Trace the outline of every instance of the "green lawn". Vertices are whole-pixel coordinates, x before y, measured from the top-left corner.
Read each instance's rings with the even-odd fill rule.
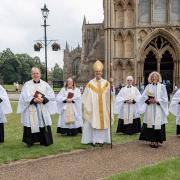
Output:
[[[142,168],[138,170],[132,171],[125,173],[118,174],[111,177],[105,178],[107,180],[179,180],[180,178],[180,172],[179,174],[180,166],[180,158],[176,158],[169,160],[160,162],[160,163],[143,168]]]
[[[2,86],[8,91],[15,91],[16,90],[14,85],[13,84],[11,85],[7,85],[7,84]]]
[[[1,85],[8,91],[12,91],[10,92],[14,91],[15,93],[15,89],[16,90],[14,85],[10,85],[4,84],[6,85]],[[61,88],[53,88],[54,92],[57,93],[59,92]],[[20,87],[20,91],[22,87],[22,86],[21,84]]]
[[[22,143],[22,126],[20,122],[20,115],[15,114],[17,113],[13,113],[7,116],[8,122],[5,126],[5,143],[0,144],[0,164],[5,163],[16,160],[27,158],[37,158],[41,156],[47,156],[45,155],[55,154],[59,153],[72,151],[78,149],[86,149],[93,148],[89,145],[83,145],[79,142],[81,142],[81,135],[74,137],[63,137],[59,135],[56,134],[56,127],[58,119],[58,116],[56,115],[52,117],[53,121],[52,129],[54,141],[54,144],[50,146],[46,147],[38,145],[35,145],[28,149],[24,143]],[[116,120],[113,127],[113,143],[124,143],[138,139],[139,135],[127,136],[129,135],[118,135],[115,133],[117,125],[117,120]],[[175,135],[175,120],[174,118],[171,114],[169,117],[169,123],[167,126],[167,131],[168,135]],[[13,102],[12,101],[13,112],[16,112],[17,103]]]

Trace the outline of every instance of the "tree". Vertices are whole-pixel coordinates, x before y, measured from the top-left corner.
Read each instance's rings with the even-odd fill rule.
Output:
[[[32,57],[27,54],[15,54],[9,49],[7,49],[0,53],[0,67],[1,71],[0,72],[0,76],[3,82],[7,84],[10,84],[16,81],[23,83],[28,80],[31,79],[31,68],[33,67],[37,67],[41,70],[42,78],[43,79],[45,79],[45,64],[43,63],[41,63],[40,58],[36,56],[37,57]]]
[[[56,63],[53,69],[53,80],[58,80],[62,81],[63,79],[63,69]]]
[[[0,54],[0,62],[2,62],[2,63],[8,59],[13,58],[15,57],[14,53],[8,48],[1,53]]]
[[[6,60],[2,63],[0,67],[1,71],[1,75],[3,79],[4,83],[10,84],[16,81],[20,82],[21,80],[21,76],[19,72],[21,71],[21,65],[19,61],[14,57],[12,58],[10,58]]]

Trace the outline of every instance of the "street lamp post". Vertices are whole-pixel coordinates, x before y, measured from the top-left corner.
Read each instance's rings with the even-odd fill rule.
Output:
[[[47,40],[47,33],[46,29],[47,31],[46,27],[50,25],[47,25],[46,20],[48,16],[49,12],[49,10],[46,6],[46,4],[44,4],[44,6],[41,10],[44,20],[44,24],[42,25],[44,28],[44,40],[36,40],[36,42],[38,43],[34,44],[34,50],[36,51],[40,51],[41,47],[42,49],[44,45],[45,53],[45,69],[46,67],[45,78],[46,82],[48,82],[48,73],[47,58],[47,47],[51,42],[55,42],[50,46],[52,46],[52,50],[55,51],[57,51],[61,49],[60,46],[61,45],[56,42],[59,40]]]
[[[47,59],[47,36],[46,29],[48,25],[46,24],[46,20],[48,16],[49,12],[49,11],[46,6],[46,4],[44,4],[44,8],[41,9],[44,20],[44,25],[42,25],[44,28],[44,39],[45,53],[45,59],[46,73],[45,72],[46,77],[45,75],[46,82],[48,82],[48,74]]]

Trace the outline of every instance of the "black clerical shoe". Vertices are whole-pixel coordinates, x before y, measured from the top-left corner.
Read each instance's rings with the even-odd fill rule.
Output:
[[[154,144],[150,144],[148,145],[152,148],[154,148]]]
[[[152,141],[151,144],[148,145],[152,148],[154,148],[154,143]]]
[[[159,147],[158,143],[155,143],[154,146],[154,148],[158,148]]]

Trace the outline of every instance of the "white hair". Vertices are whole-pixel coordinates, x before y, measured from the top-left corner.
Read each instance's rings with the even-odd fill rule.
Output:
[[[34,71],[38,71],[41,75],[41,73],[40,69],[36,67],[32,67],[31,72],[32,74]]]

